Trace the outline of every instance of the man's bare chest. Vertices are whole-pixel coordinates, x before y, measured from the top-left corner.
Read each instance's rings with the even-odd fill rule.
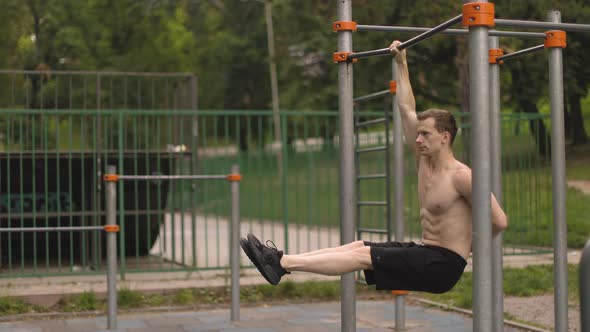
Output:
[[[422,209],[426,209],[430,213],[436,215],[443,214],[450,209],[453,205],[460,197],[452,182],[452,178],[449,174],[433,175],[427,174],[418,178],[418,189],[420,204]]]

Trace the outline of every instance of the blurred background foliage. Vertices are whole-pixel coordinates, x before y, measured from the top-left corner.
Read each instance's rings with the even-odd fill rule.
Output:
[[[191,72],[199,76],[199,109],[271,109],[267,40],[263,1],[247,0],[0,0],[0,69],[149,71],[154,72]],[[316,0],[272,0],[281,110],[336,110],[338,105],[337,90],[337,65],[332,63],[331,56],[337,49],[337,35],[331,31],[331,23],[336,20],[336,7],[334,1]],[[437,36],[409,50],[410,69],[419,108],[443,107],[458,111],[468,111],[467,94],[467,52],[465,36]],[[461,13],[461,3],[441,0],[354,0],[353,5],[353,20],[361,24],[431,27]],[[546,56],[539,53],[505,63],[502,72],[502,105],[505,112],[545,113],[548,104]],[[583,123],[588,122],[587,100],[590,54],[582,47],[590,42],[590,35],[582,33],[568,33],[568,47],[564,52],[564,69],[567,133],[570,144],[583,144],[589,140]],[[496,18],[545,20],[547,9],[561,9],[563,22],[590,23],[590,7],[580,0],[504,0],[496,2]],[[385,89],[391,77],[390,57],[362,59],[355,66],[355,95],[361,95]],[[358,51],[387,47],[393,39],[406,40],[411,34],[356,32],[353,37],[353,49]],[[507,53],[539,44],[541,40],[502,38],[499,44]],[[0,81],[0,96],[10,89]]]

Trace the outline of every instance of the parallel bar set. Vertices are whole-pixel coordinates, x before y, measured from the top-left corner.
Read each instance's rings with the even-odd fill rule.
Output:
[[[482,1],[464,4],[464,13],[434,28],[398,27],[367,25],[355,25],[356,31],[420,32],[421,34],[399,45],[399,51],[412,46],[438,33],[454,35],[469,35],[470,100],[472,137],[473,207],[473,242],[474,288],[473,293],[474,311],[474,331],[503,331],[502,236],[492,239],[490,192],[494,193],[498,201],[502,203],[501,172],[500,88],[499,65],[504,61],[547,48],[549,63],[549,85],[551,105],[552,132],[551,136],[553,195],[555,290],[555,330],[561,332],[568,331],[567,312],[567,240],[565,206],[565,150],[563,108],[563,83],[562,50],[565,46],[565,33],[563,44],[551,44],[547,39],[554,31],[544,33],[501,31],[489,29],[494,25],[498,27],[516,27],[542,29],[558,29],[567,31],[590,32],[590,25],[561,23],[560,13],[554,10],[548,13],[548,22],[539,22],[493,19],[493,5]],[[351,65],[358,58],[391,54],[388,48],[353,53],[350,48],[350,31],[339,31],[339,41],[346,40],[346,45],[339,43],[338,53],[346,55],[337,60],[341,74],[346,69],[346,75],[339,75],[340,130],[350,128],[352,103],[387,95],[386,90],[353,99]],[[490,50],[499,48],[498,37],[545,38],[545,44],[499,56],[492,63]],[[398,154],[394,152],[396,212],[403,206],[403,193],[398,192],[404,176],[399,170],[400,163]],[[349,304],[342,303],[342,331],[351,330],[355,323],[354,311]],[[341,173],[341,198],[355,196],[356,192],[351,177]],[[350,1],[339,1],[338,18],[341,22],[351,21],[351,10]],[[350,161],[351,147],[341,145],[341,170],[349,170],[354,161]],[[403,215],[396,214],[396,239],[401,240],[403,233]],[[403,310],[396,310],[396,329],[404,329]],[[340,202],[342,217],[348,216],[350,204],[348,200],[342,198]],[[470,30],[447,29],[465,17],[464,23]],[[396,125],[394,145],[400,143],[399,135],[400,127]],[[586,301],[590,301],[587,288],[582,288],[581,295]],[[394,125],[400,123],[394,101]],[[354,301],[354,293],[343,296],[343,301]],[[344,233],[352,223],[347,220],[341,224]],[[404,305],[398,296],[396,302],[400,308]],[[348,243],[352,240],[343,236],[342,243]],[[349,130],[341,132],[341,138],[349,134]],[[483,8],[492,9],[491,17]],[[374,122],[388,121],[387,117]],[[342,291],[345,295],[347,289],[343,286]]]
[[[22,227],[0,228],[0,233],[40,232],[85,231],[103,230],[107,232],[107,246],[106,250],[107,268],[107,328],[111,330],[117,328],[117,242],[116,233],[120,231],[117,222],[117,181],[126,180],[226,180],[231,183],[231,209],[230,252],[231,284],[231,320],[239,320],[240,288],[239,278],[240,264],[240,255],[238,246],[240,225],[240,186],[241,176],[237,165],[232,166],[230,175],[189,175],[177,176],[155,175],[117,175],[115,166],[107,165],[107,173],[103,178],[106,183],[106,224],[102,226],[94,226]]]

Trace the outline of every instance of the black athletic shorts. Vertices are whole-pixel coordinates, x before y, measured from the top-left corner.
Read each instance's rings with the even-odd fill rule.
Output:
[[[451,250],[437,246],[417,244],[413,242],[402,243],[398,242],[390,242],[376,243],[364,241],[365,246],[371,246],[370,251],[373,269],[364,271],[366,282],[370,285],[376,285],[376,290],[397,290],[420,291],[435,293],[444,293],[453,288],[460,278],[466,265],[466,261],[463,257]]]

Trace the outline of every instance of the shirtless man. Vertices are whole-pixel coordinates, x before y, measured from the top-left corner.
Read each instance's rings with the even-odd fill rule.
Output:
[[[242,238],[240,243],[243,249],[268,282],[277,285],[282,276],[293,271],[302,271],[326,275],[339,275],[363,270],[368,284],[375,284],[378,290],[409,290],[442,293],[451,289],[461,277],[472,247],[472,173],[469,167],[454,158],[452,146],[457,130],[455,119],[451,113],[445,110],[431,109],[417,114],[413,92],[410,83],[405,51],[399,52],[396,47],[401,43],[395,40],[390,47],[396,61],[397,101],[401,115],[406,142],[415,149],[422,234],[420,243],[408,242],[392,242],[378,243],[358,241],[334,248],[328,248],[296,255],[285,255],[274,247],[265,246],[252,234],[248,234],[247,239]],[[491,195],[492,223],[493,237],[507,228],[507,218],[495,198]]]

